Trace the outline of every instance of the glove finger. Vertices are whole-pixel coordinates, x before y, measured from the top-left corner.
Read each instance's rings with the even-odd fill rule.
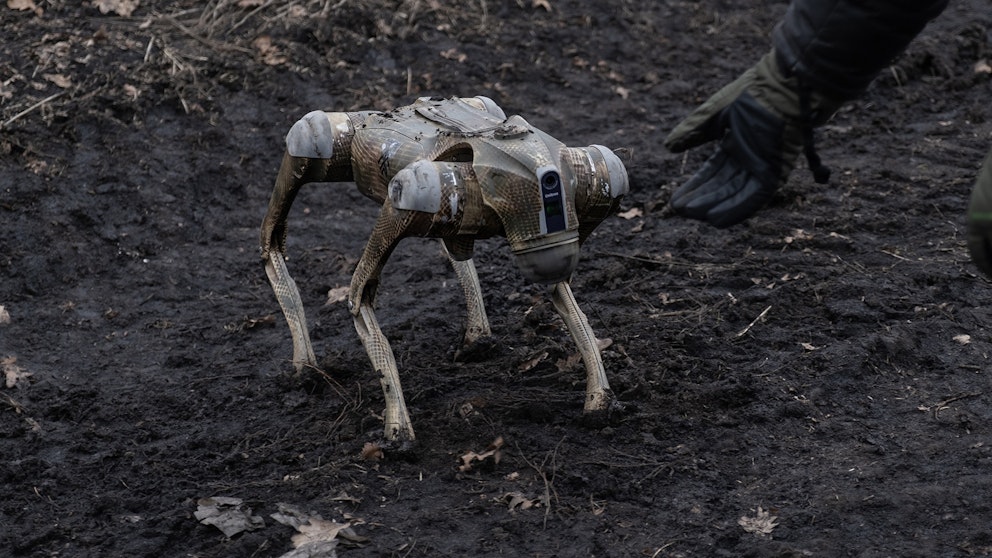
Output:
[[[674,191],[670,202],[672,206],[676,211],[680,211],[686,207],[696,196],[700,195],[699,190],[716,176],[725,167],[726,163],[727,155],[722,149],[718,149],[714,154],[710,156],[698,170],[682,185]]]
[[[753,67],[745,72],[736,80],[725,86],[697,108],[679,123],[665,139],[663,144],[671,151],[677,153],[693,148],[710,141],[720,139],[727,127],[721,113],[744,91],[754,82],[755,72]]]
[[[742,182],[734,193],[712,208],[707,215],[707,221],[717,228],[725,228],[744,221],[766,205],[776,188],[762,184],[757,178],[745,171],[736,177]]]
[[[720,204],[726,199],[734,196],[737,191],[744,186],[747,175],[746,171],[721,149],[708,160],[706,164],[681,188],[672,202],[673,209],[687,217],[704,220],[709,220],[708,216],[712,208]]]

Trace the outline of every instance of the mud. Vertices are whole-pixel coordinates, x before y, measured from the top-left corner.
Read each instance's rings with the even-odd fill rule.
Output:
[[[819,153],[834,172],[830,185],[816,185],[802,165],[768,208],[745,224],[722,231],[670,214],[666,200],[711,151],[668,154],[660,140],[688,111],[759,58],[785,3],[696,1],[594,3],[587,0],[479,1],[460,11],[432,1],[305,2],[37,1],[0,6],[0,311],[0,349],[5,381],[0,390],[0,556],[283,556],[297,530],[272,518],[288,504],[304,515],[351,525],[335,552],[351,556],[979,556],[992,554],[989,352],[992,348],[989,283],[970,262],[963,242],[964,210],[975,173],[992,140],[989,6],[982,0],[955,1],[868,90],[817,133]],[[426,95],[485,95],[568,144],[630,149],[631,194],[586,243],[572,289],[600,338],[612,341],[602,353],[612,386],[629,411],[612,425],[591,427],[581,420],[584,374],[545,287],[525,283],[500,239],[478,243],[477,260],[495,337],[491,346],[463,362],[454,360],[461,334],[461,292],[435,241],[405,240],[385,269],[377,313],[396,353],[420,446],[412,459],[362,452],[381,432],[382,394],[343,303],[326,304],[328,291],[346,285],[379,209],[348,184],[313,185],[301,192],[290,219],[289,264],[302,292],[321,369],[293,376],[289,333],[258,258],[258,231],[290,125],[309,110],[387,109]],[[194,516],[206,497],[238,498],[255,528],[228,535]],[[467,452],[481,453],[502,437],[500,456],[459,472]]]

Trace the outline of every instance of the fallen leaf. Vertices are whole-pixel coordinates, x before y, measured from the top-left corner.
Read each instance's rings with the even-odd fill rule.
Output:
[[[299,533],[291,538],[296,548],[312,543],[333,541],[341,531],[350,527],[351,523],[340,523],[311,517],[308,522],[297,527]]]
[[[499,437],[487,446],[486,452],[478,453],[470,451],[464,454],[460,458],[463,463],[457,467],[460,472],[467,472],[472,470],[474,466],[479,465],[490,459],[495,467],[501,461],[501,448],[504,444],[503,437]]]
[[[384,453],[381,447],[376,444],[366,441],[361,452],[361,459],[368,461],[376,461],[384,459]]]
[[[639,208],[635,207],[623,212],[618,213],[617,216],[627,220],[643,216],[643,210]]]
[[[252,515],[252,511],[250,507],[244,505],[242,499],[227,497],[210,497],[197,500],[198,509],[194,514],[201,524],[214,526],[219,529],[229,538],[242,532],[256,530],[264,527],[264,521],[261,517]]]
[[[974,70],[975,73],[992,74],[992,67],[987,60],[983,59],[975,63]]]
[[[539,501],[530,499],[519,492],[508,492],[501,497],[501,501],[507,504],[509,510],[513,511],[517,509],[525,510],[535,506],[535,505],[539,504]]]
[[[92,0],[92,5],[98,8],[102,14],[107,14],[112,12],[122,17],[130,17],[139,4],[139,0]]]
[[[60,74],[43,74],[43,78],[61,88],[65,89],[71,87],[72,83],[70,78],[64,75]]]
[[[129,97],[131,101],[136,101],[141,94],[141,90],[134,86],[130,84],[124,84],[122,88],[125,94]]]
[[[764,510],[759,506],[754,517],[743,516],[739,518],[738,523],[746,532],[753,533],[763,536],[770,534],[778,524],[777,519]]]
[[[0,305],[0,325],[6,325],[10,323],[11,319],[9,313],[3,305]]]
[[[817,350],[821,347],[817,347],[810,343],[806,342],[803,342],[799,344],[806,350],[811,351]]]
[[[552,12],[552,7],[549,0],[532,0],[532,8],[541,8],[548,12]]]
[[[965,345],[970,344],[971,340],[971,336],[966,334],[954,335],[953,340],[960,344]]]
[[[291,537],[295,550],[280,556],[279,558],[336,558],[336,546],[342,541],[353,546],[357,544],[367,542],[368,538],[357,534],[354,530],[353,526],[364,522],[360,519],[354,519],[344,523],[334,521],[324,520],[320,515],[313,513],[306,513],[294,506],[280,502],[277,506],[280,511],[270,516],[277,522],[294,528],[299,533]]]
[[[524,372],[531,370],[548,357],[548,351],[542,351],[535,356],[519,365],[518,368],[519,371]]]
[[[305,545],[282,555],[278,558],[337,558],[336,546],[338,545],[338,541],[321,541]]]
[[[8,356],[0,360],[0,364],[5,380],[5,385],[7,389],[17,387],[22,380],[25,380],[34,374],[24,371],[25,370],[16,364],[17,356]]]
[[[252,44],[256,49],[262,62],[267,65],[274,66],[286,63],[288,59],[273,43],[271,37],[263,35],[255,39]]]
[[[443,51],[439,54],[444,58],[456,61],[460,63],[464,62],[467,58],[467,55],[459,51],[455,48],[452,48],[445,51]]]
[[[277,512],[269,515],[271,518],[280,524],[289,526],[296,529],[301,525],[309,522],[311,517],[315,517],[320,518],[320,516],[315,514],[307,514],[295,506],[284,503],[277,503]]]
[[[346,301],[350,292],[350,286],[341,286],[330,289],[327,294],[327,300],[325,305],[330,305],[345,301]]]
[[[794,229],[791,235],[785,237],[783,241],[787,244],[790,244],[798,240],[810,240],[814,238],[813,234],[809,233],[802,229]]]
[[[25,11],[30,10],[35,11],[38,16],[42,15],[41,9],[36,6],[32,0],[7,0],[7,7],[14,10]]]

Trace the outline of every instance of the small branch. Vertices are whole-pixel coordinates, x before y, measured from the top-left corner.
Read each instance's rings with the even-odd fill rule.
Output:
[[[983,395],[983,392],[974,392],[972,393],[967,393],[952,397],[942,401],[933,406],[933,418],[936,420],[940,411],[946,409],[950,403],[965,399]]]
[[[189,37],[216,51],[223,52],[240,52],[254,57],[255,52],[250,49],[236,45],[220,42],[201,36],[174,18],[169,16],[163,16],[164,20]]]
[[[54,94],[32,105],[1,124],[0,125],[0,129],[4,129],[17,120],[48,103],[65,94],[65,91]]]
[[[20,403],[13,398],[8,395],[4,393],[5,394],[1,394],[6,398],[6,402],[17,414],[21,414],[25,411],[25,407]]]
[[[909,259],[887,250],[881,249],[880,251],[883,253],[903,261],[910,261]]]
[[[742,330],[735,335],[735,338],[739,338],[745,335],[758,321],[762,320],[772,307],[773,306],[769,305],[747,326]]]

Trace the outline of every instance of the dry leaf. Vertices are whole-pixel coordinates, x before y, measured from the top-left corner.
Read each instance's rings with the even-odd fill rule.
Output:
[[[321,542],[325,542],[334,541],[340,532],[350,527],[351,523],[338,523],[334,521],[323,520],[315,517],[310,517],[307,524],[302,524],[297,527],[299,533],[293,536],[292,540],[295,548],[299,548],[305,545]]]
[[[22,368],[16,364],[17,356],[8,356],[0,360],[0,369],[3,373],[6,389],[17,387],[22,380],[26,380],[34,374],[27,372]]]
[[[532,0],[532,8],[541,8],[548,12],[552,12],[552,7],[549,0]]]
[[[548,357],[548,351],[543,351],[532,358],[522,363],[518,366],[518,370],[522,372],[526,372],[534,368]]]
[[[281,502],[277,504],[278,512],[269,515],[271,518],[280,524],[289,526],[296,530],[301,525],[309,522],[311,515],[304,512],[295,506]],[[312,517],[320,518],[319,514]]]
[[[251,508],[243,505],[243,501],[237,498],[223,497],[213,497],[209,498],[203,498],[197,501],[198,508],[194,515],[202,524],[214,526],[221,530],[228,538],[245,531],[255,530],[264,527],[264,521],[261,517],[252,515]]]
[[[439,54],[444,58],[456,61],[460,63],[464,62],[467,58],[467,55],[459,51],[455,48],[452,48],[445,51],[443,51]]]
[[[982,59],[975,63],[974,70],[975,73],[992,74],[992,67],[987,60]]]
[[[139,5],[139,0],[92,0],[92,5],[98,8],[103,15],[112,12],[122,17],[130,17],[133,12]]]
[[[136,101],[141,94],[141,90],[134,86],[130,84],[124,84],[122,88],[125,94],[129,97],[131,101]]]
[[[0,305],[0,325],[6,325],[10,323],[11,319],[9,313],[3,305]]]
[[[785,237],[783,241],[787,244],[791,244],[795,241],[802,240],[810,240],[814,238],[813,234],[809,233],[802,229],[794,229],[791,235]]]
[[[635,207],[623,212],[618,213],[617,216],[627,220],[643,216],[643,210],[639,208]]]
[[[43,74],[43,78],[61,88],[65,89],[71,87],[72,83],[70,78],[64,75],[60,74]]]
[[[351,526],[364,523],[361,519],[351,518],[346,523],[324,520],[320,515],[313,513],[306,513],[294,506],[280,502],[277,506],[279,511],[271,516],[276,522],[292,527],[297,530],[298,534],[293,536],[292,540],[295,550],[282,555],[278,558],[336,558],[337,554],[335,548],[341,540],[350,545],[367,542],[368,538],[357,534]]]
[[[256,49],[262,62],[270,66],[274,66],[286,63],[288,59],[273,43],[271,37],[263,35],[255,39],[252,44]]]
[[[11,9],[22,11],[30,10],[35,11],[38,16],[42,15],[42,10],[36,6],[32,0],[7,0],[7,7]]]
[[[810,343],[806,342],[803,342],[799,344],[806,350],[811,351],[817,350],[821,347],[817,347]]]
[[[953,340],[960,344],[965,345],[970,344],[971,340],[971,336],[966,334],[954,335]]]
[[[330,289],[327,294],[327,300],[325,305],[330,305],[345,301],[347,300],[350,292],[350,286],[342,286]]]
[[[535,506],[540,502],[528,498],[519,492],[510,492],[503,495],[501,501],[507,504],[509,510],[513,511],[517,509],[525,510]]]
[[[371,442],[366,442],[361,452],[361,459],[369,461],[376,461],[384,459],[384,453],[381,447]]]
[[[738,524],[747,532],[757,534],[762,536],[770,534],[778,524],[778,520],[759,506],[755,517],[751,517],[743,516],[738,520]]]
[[[491,458],[493,465],[498,465],[501,459],[501,448],[504,444],[503,437],[499,437],[487,446],[486,452],[478,453],[469,451],[460,457],[462,464],[457,467],[460,472],[468,472],[475,466],[481,464]]]

